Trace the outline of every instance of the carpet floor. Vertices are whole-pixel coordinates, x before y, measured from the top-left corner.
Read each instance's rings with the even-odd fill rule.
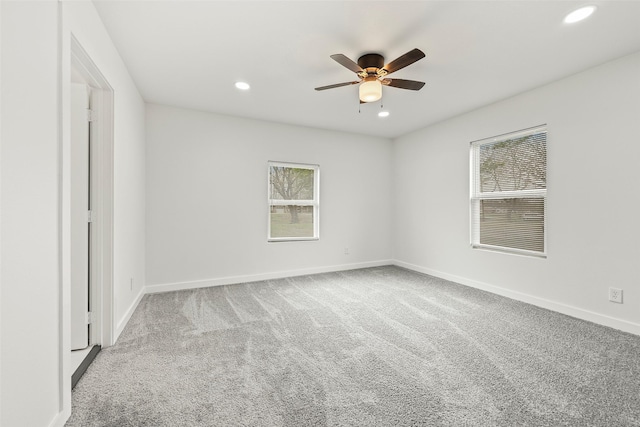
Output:
[[[373,268],[149,295],[144,297],[116,344],[101,351],[73,392],[71,417],[66,426],[194,426],[640,426],[640,337],[632,335],[461,285],[395,267]]]

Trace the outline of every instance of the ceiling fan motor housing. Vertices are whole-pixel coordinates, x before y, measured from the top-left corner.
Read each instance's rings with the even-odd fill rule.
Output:
[[[374,53],[370,54],[366,54],[362,56],[358,59],[358,65],[362,68],[366,70],[370,68],[380,69],[384,67],[384,56],[377,54]]]

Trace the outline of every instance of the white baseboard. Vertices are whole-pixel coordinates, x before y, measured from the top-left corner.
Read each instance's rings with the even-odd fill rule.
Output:
[[[142,298],[146,293],[146,287],[143,286],[134,300],[127,310],[124,316],[120,320],[117,325],[114,335],[113,343],[115,344],[118,338],[126,326],[132,315],[140,302]]]
[[[194,281],[170,283],[150,285],[146,285],[146,293],[155,293],[207,287],[251,282],[276,279],[306,275],[373,267],[388,265],[392,265],[392,260],[381,260],[367,262],[317,267],[305,269],[281,271],[252,275],[234,276]]]
[[[48,427],[64,427],[64,426],[70,417],[71,413],[70,409],[69,411],[64,411],[58,412],[51,422],[49,423]]]
[[[393,260],[393,265],[440,278],[520,301],[567,315],[637,335],[640,335],[640,324],[608,316],[587,310],[561,303],[489,284],[464,277],[454,275],[397,260]]]

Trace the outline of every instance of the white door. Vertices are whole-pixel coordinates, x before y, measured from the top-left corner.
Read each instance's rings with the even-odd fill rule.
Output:
[[[88,219],[90,204],[89,187],[89,123],[88,116],[90,89],[86,84],[71,83],[71,129],[70,178],[71,184],[70,203],[71,237],[70,247],[71,251],[71,350],[84,349],[89,345],[89,253],[90,224]]]

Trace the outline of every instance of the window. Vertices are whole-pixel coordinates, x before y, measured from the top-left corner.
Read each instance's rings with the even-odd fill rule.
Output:
[[[268,241],[315,240],[319,239],[319,165],[298,164],[278,162],[268,162],[269,171],[268,206],[269,210]]]
[[[471,246],[477,248],[484,248],[546,257],[546,238],[545,234],[546,212],[546,125],[533,128],[471,143]]]

